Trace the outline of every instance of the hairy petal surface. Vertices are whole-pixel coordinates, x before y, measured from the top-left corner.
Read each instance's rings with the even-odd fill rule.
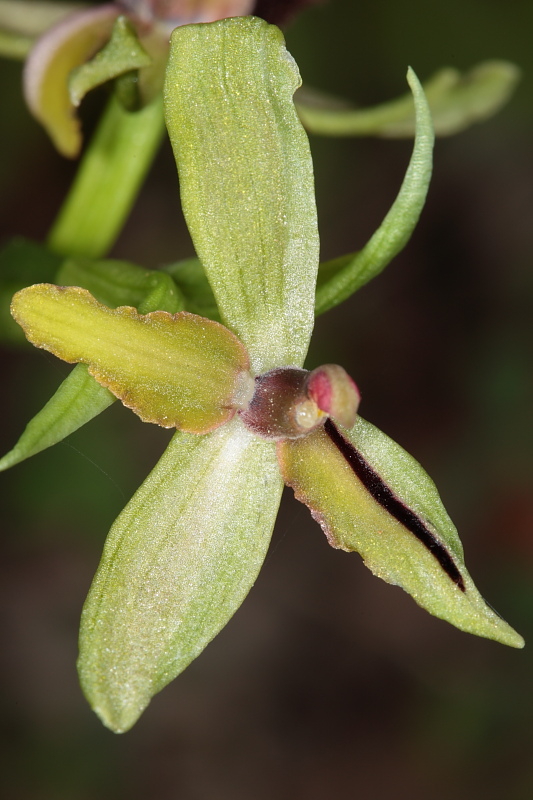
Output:
[[[400,447],[376,428],[359,417],[352,430],[339,429],[330,421],[321,429],[302,439],[278,443],[278,455],[284,479],[294,490],[297,498],[309,506],[315,519],[321,524],[332,546],[361,554],[365,563],[379,578],[402,587],[426,610],[465,631],[496,640],[514,647],[523,647],[523,639],[488,606],[477,590],[465,567],[462,547],[456,530],[442,505],[436,487],[418,463]]]
[[[127,305],[112,310],[95,300],[89,292],[78,287],[59,287],[49,284],[38,284],[16,293],[12,303],[12,312],[31,342],[70,363],[81,362],[88,365],[90,374],[145,421],[196,433],[204,433],[229,420],[239,405],[240,392],[245,389],[249,363],[247,353],[237,338],[219,323],[185,312],[172,315],[162,310],[143,315]]]
[[[181,672],[204,648],[237,610],[254,582],[266,554],[280,500],[282,486],[273,444],[254,437],[237,418],[205,437],[176,434],[159,463],[115,522],[108,537],[101,563],[84,608],[81,627],[79,669],[82,686],[95,711],[110,729],[120,733],[131,727],[153,696]]]
[[[285,365],[302,366],[313,325],[314,293],[319,247],[311,158],[307,138],[295,112],[292,96],[300,81],[297,67],[285,48],[280,30],[256,18],[238,18],[207,25],[188,26],[173,31],[165,92],[166,120],[179,172],[183,208],[191,235],[212,287],[224,322],[236,333],[250,351],[253,368],[258,372]]]

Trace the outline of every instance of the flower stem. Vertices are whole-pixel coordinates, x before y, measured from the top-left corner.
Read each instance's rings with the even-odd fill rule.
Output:
[[[72,187],[49,234],[48,245],[55,252],[66,255],[98,258],[106,254],[113,245],[134,202],[143,180],[152,162],[163,135],[164,127],[162,100],[158,97],[142,109],[133,113],[125,110],[116,98],[112,97],[95,134],[86,151]]]

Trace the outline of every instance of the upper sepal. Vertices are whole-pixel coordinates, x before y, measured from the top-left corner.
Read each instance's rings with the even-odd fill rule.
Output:
[[[442,505],[435,486],[417,462],[395,443],[373,426],[359,417],[351,430],[338,429],[331,420],[307,437],[278,443],[278,456],[284,480],[294,489],[297,498],[308,505],[315,519],[320,523],[333,547],[359,552],[367,565],[376,575],[391,583],[402,586],[426,610],[465,631],[496,640],[514,647],[523,647],[523,639],[488,606],[477,590],[465,567],[462,547],[456,530]]]
[[[77,287],[59,287],[48,284],[39,284],[17,292],[12,303],[12,313],[32,343],[49,351],[68,362],[82,362],[88,365],[91,374],[145,421],[194,433],[204,433],[228,421],[245,400],[249,380],[247,352],[237,338],[219,323],[185,312],[172,315],[161,310],[142,315],[128,305],[112,309],[97,302],[88,291]]]
[[[209,278],[222,318],[249,350],[254,370],[259,373],[281,366],[302,367],[314,322],[314,294],[319,248],[311,157],[307,138],[295,112],[292,96],[300,81],[297,67],[285,48],[281,31],[258,18],[232,18],[208,25],[183,26],[173,32],[165,89],[165,110],[167,126],[178,168],[183,209],[198,255]]]

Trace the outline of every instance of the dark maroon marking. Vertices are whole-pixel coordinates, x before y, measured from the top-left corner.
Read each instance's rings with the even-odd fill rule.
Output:
[[[464,592],[465,588],[463,579],[456,565],[448,551],[416,514],[403,503],[351,443],[344,438],[331,419],[327,419],[324,426],[326,433],[345,459],[355,474],[376,501],[399,522],[403,525],[430,551],[453,582]]]

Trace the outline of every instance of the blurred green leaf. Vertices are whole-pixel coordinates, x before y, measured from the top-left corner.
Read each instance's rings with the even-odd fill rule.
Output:
[[[494,115],[510,98],[520,77],[520,69],[509,61],[491,60],[479,64],[463,75],[455,68],[443,68],[422,84],[430,107],[436,136],[443,136],[455,134]],[[345,102],[306,88],[301,94],[297,93],[295,100],[298,112],[306,129],[313,134],[331,136],[363,136],[374,135],[399,138],[414,136],[416,127],[416,116],[412,95],[405,95],[393,101],[365,109],[347,108]]]
[[[35,0],[0,0],[0,55],[15,58],[24,59],[27,55],[37,37],[68,15],[87,6],[85,3],[67,2]]]
[[[434,136],[429,108],[422,87],[411,68],[408,73],[408,81],[412,91],[416,110],[417,127],[413,151],[407,171],[399,193],[381,225],[361,251],[343,256],[321,264],[318,273],[315,313],[319,315],[339,304],[381,272],[406,245],[417,223],[424,205],[431,177]]]
[[[30,421],[13,449],[0,459],[0,471],[7,469],[49,447],[59,442],[99,414],[115,401],[115,397],[110,391],[99,384],[89,374],[85,365],[77,364],[42,410]]]

